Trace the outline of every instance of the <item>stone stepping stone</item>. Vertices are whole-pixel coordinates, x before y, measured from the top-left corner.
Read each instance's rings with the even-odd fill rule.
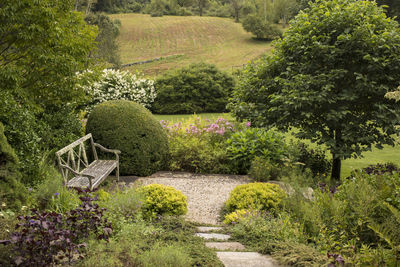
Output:
[[[217,231],[222,230],[222,227],[197,227],[198,231],[202,233],[207,233],[213,231]]]
[[[207,240],[211,239],[215,239],[223,241],[228,240],[230,237],[230,235],[223,234],[211,233],[196,233],[195,235],[203,238]]]
[[[256,252],[217,252],[217,256],[226,267],[278,267],[279,265],[270,257],[260,254]]]
[[[242,251],[247,249],[240,243],[238,242],[206,242],[205,244],[207,247],[215,249],[221,251]]]

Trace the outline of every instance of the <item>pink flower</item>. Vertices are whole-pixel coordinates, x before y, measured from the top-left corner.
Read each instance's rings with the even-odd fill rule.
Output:
[[[248,127],[252,126],[251,125],[251,122],[247,122],[246,125]]]

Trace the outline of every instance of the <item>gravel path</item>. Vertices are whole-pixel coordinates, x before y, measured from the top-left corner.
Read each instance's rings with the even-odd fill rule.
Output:
[[[219,215],[225,201],[228,199],[230,191],[238,185],[244,184],[250,182],[249,178],[246,176],[232,175],[205,175],[181,172],[159,172],[151,176],[140,178],[135,181],[135,183],[142,183],[143,185],[154,184],[160,184],[172,186],[180,191],[188,197],[188,212],[185,218],[190,221],[195,222],[214,225],[219,224]]]

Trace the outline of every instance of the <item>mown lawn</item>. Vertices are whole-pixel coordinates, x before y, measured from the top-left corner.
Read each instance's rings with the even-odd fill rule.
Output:
[[[122,23],[118,40],[121,58],[123,64],[173,55],[177,56],[150,63],[125,68],[133,72],[139,70],[150,76],[154,76],[167,70],[186,66],[192,63],[201,61],[215,64],[220,68],[227,71],[231,71],[239,68],[271,49],[270,42],[254,40],[249,33],[245,32],[240,24],[228,18],[189,16],[174,16],[152,17],[146,14],[115,14],[110,16],[114,19],[119,19]]]
[[[390,162],[392,162],[400,166],[400,145],[393,146],[386,146],[382,149],[373,148],[372,151],[370,151],[363,153],[363,157],[355,159],[353,158],[347,159],[342,162],[342,166],[341,177],[347,177],[352,170],[362,168],[372,164]],[[174,122],[187,119],[194,115],[186,114],[181,115],[178,114],[174,115],[155,115],[157,119],[162,120],[168,120]],[[207,119],[214,120],[221,117],[228,119],[232,119],[232,116],[228,113],[205,113],[201,114],[195,114],[203,119]],[[285,135],[290,138],[295,138],[289,134]]]

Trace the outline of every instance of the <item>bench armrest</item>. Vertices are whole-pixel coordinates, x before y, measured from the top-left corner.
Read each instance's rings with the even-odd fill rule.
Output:
[[[94,143],[94,146],[99,147],[102,151],[107,152],[113,153],[116,154],[116,155],[121,153],[122,152],[118,150],[108,149],[97,143]]]

